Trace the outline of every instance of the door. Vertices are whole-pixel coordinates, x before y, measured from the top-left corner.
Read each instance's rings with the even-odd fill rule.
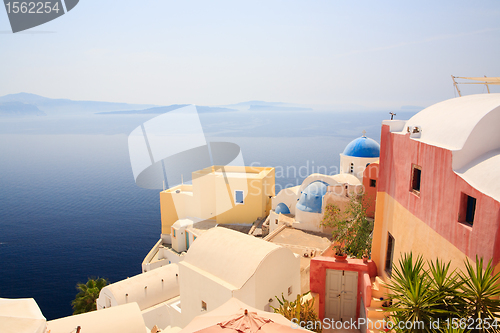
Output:
[[[357,291],[358,277],[358,273],[353,271],[344,271],[343,282],[343,289],[341,293],[341,317],[343,321],[348,321],[351,319],[356,319],[357,299]]]
[[[185,235],[186,239],[186,250],[188,250],[190,245],[189,242],[189,233],[186,231]]]
[[[351,319],[356,319],[357,293],[357,286],[358,276],[357,272],[337,270],[327,270],[326,283],[325,318],[328,318],[334,321],[348,321]]]
[[[335,321],[340,319],[341,312],[340,309],[341,301],[342,281],[343,271],[333,270],[327,270],[326,292],[325,309],[325,318],[334,319]]]

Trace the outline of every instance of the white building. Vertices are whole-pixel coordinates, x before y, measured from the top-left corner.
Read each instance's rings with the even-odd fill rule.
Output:
[[[138,304],[146,325],[150,329],[156,325],[161,329],[172,327],[184,327],[196,316],[203,312],[212,310],[234,297],[257,309],[270,311],[270,305],[277,306],[275,296],[283,295],[289,300],[295,299],[300,290],[300,258],[293,254],[291,250],[236,231],[221,227],[216,227],[201,233],[178,264],[170,264],[107,286],[102,289],[97,304],[99,310],[133,302]]]
[[[216,221],[210,220],[203,220],[196,218],[190,217],[185,219],[177,220],[172,226],[171,236],[172,245],[172,249],[178,253],[184,252],[188,250],[191,244],[203,233],[217,225]]]
[[[239,232],[224,228],[213,228],[198,238],[189,250],[183,261],[179,263],[180,284],[183,324],[185,325],[204,311],[209,311],[218,307],[233,297],[257,309],[270,311],[270,305],[277,306],[276,296],[284,295],[288,299],[293,300],[300,291],[300,259],[288,249]]]

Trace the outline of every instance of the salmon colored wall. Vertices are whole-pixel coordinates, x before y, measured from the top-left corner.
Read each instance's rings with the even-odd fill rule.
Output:
[[[370,163],[366,168],[363,173],[363,184],[365,195],[365,203],[367,204],[367,208],[366,212],[368,217],[374,218],[375,213],[377,189],[378,185],[379,163]],[[372,179],[376,181],[376,186],[371,188],[370,184]]]
[[[486,260],[493,259],[495,265],[500,261],[500,240],[498,234],[500,223],[500,203],[492,198],[478,191],[452,171],[452,154],[449,150],[429,145],[410,139],[409,134],[405,135],[390,133],[388,125],[382,125],[380,164],[378,187],[377,207],[374,238],[378,237],[383,246],[385,237],[379,224],[384,223],[388,225],[400,225],[403,232],[409,232],[404,230],[410,216],[414,216],[416,221],[420,221],[443,238],[446,242],[434,247],[441,255],[452,250],[448,244],[455,247],[470,258],[475,258],[476,254]],[[462,192],[477,198],[474,226],[458,222]],[[410,191],[410,183],[413,163],[422,168],[420,196]],[[409,212],[408,217],[403,218],[399,212],[387,211],[394,209],[394,203],[388,202],[379,205],[380,195],[384,192],[393,199],[405,210]],[[425,245],[430,243],[429,239],[425,238],[415,239]],[[396,234],[396,248],[400,242]]]
[[[347,261],[341,262],[337,261],[332,257],[327,257],[319,256],[311,259],[310,268],[310,287],[311,293],[317,293],[319,296],[319,311],[318,315],[322,321],[324,319],[325,309],[326,287],[326,270],[328,269],[352,271],[358,272],[358,282],[356,316],[359,317],[360,301],[362,297],[372,299],[368,296],[364,294],[371,291],[371,281],[365,278],[365,272],[371,277],[375,277],[377,274],[377,266],[373,261],[369,261],[367,264],[363,263],[361,259],[347,259]],[[365,285],[368,280],[368,287]]]
[[[467,256],[464,253],[441,235],[425,223],[413,215],[404,207],[393,198],[385,193],[379,191],[377,199],[377,211],[376,222],[380,222],[383,218],[384,224],[376,223],[372,245],[372,260],[375,261],[379,270],[379,274],[385,281],[388,277],[385,268],[385,264],[388,236],[388,231],[394,237],[395,241],[394,246],[393,265],[397,265],[402,254],[411,252],[415,255],[421,255],[427,260],[434,260],[438,258],[447,262],[451,261],[451,270],[458,268],[463,269],[464,267],[463,263]]]

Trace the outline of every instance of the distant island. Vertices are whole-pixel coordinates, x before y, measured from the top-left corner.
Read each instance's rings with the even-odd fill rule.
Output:
[[[4,105],[7,103],[18,103],[30,106],[32,111],[37,110],[47,115],[77,115],[92,114],[99,112],[122,110],[133,110],[150,108],[156,105],[147,104],[143,105],[139,104],[115,103],[111,102],[85,101],[75,101],[68,99],[53,99],[30,93],[18,93],[16,94],[11,94],[0,97],[0,105]],[[20,107],[13,104],[7,104],[2,114],[12,114],[18,111]],[[21,111],[26,115],[35,115],[32,113],[28,114],[27,111]]]
[[[15,117],[38,116],[45,116],[46,114],[35,106],[36,105],[27,104],[19,102],[4,102],[0,104],[0,117]]]
[[[68,99],[53,99],[34,94],[21,92],[21,93],[11,94],[0,97],[0,116],[19,117],[40,116],[47,115],[51,116],[70,115],[90,115],[94,114],[103,115],[153,114],[162,114],[191,104],[174,104],[166,106],[162,106],[150,104],[135,104],[92,101],[76,101]],[[213,113],[247,111],[311,111],[314,109],[296,104],[277,102],[269,102],[253,100],[227,105],[205,106],[196,106],[199,113]]]
[[[155,107],[142,110],[118,111],[104,112],[100,112],[96,114],[109,114],[107,115],[116,114],[162,114],[188,105],[190,104],[173,104],[175,105]],[[221,107],[197,106],[196,106],[198,113],[207,113],[226,112],[237,111],[239,110]]]
[[[261,105],[250,105],[249,110],[251,111],[255,110],[256,111],[313,111],[313,109],[311,108],[300,107],[288,106],[281,106]]]

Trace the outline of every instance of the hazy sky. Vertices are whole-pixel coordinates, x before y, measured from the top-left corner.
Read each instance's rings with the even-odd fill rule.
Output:
[[[500,1],[360,1],[304,1],[224,1],[82,0],[72,11],[55,20],[22,33],[12,34],[5,10],[0,9],[0,95],[21,92],[30,92],[53,98],[156,104],[193,103],[204,105],[226,104],[250,100],[278,101],[308,104],[360,104],[369,107],[399,107],[403,105],[426,106],[455,96],[450,76],[500,76]],[[463,87],[464,92],[486,92],[485,87]]]

